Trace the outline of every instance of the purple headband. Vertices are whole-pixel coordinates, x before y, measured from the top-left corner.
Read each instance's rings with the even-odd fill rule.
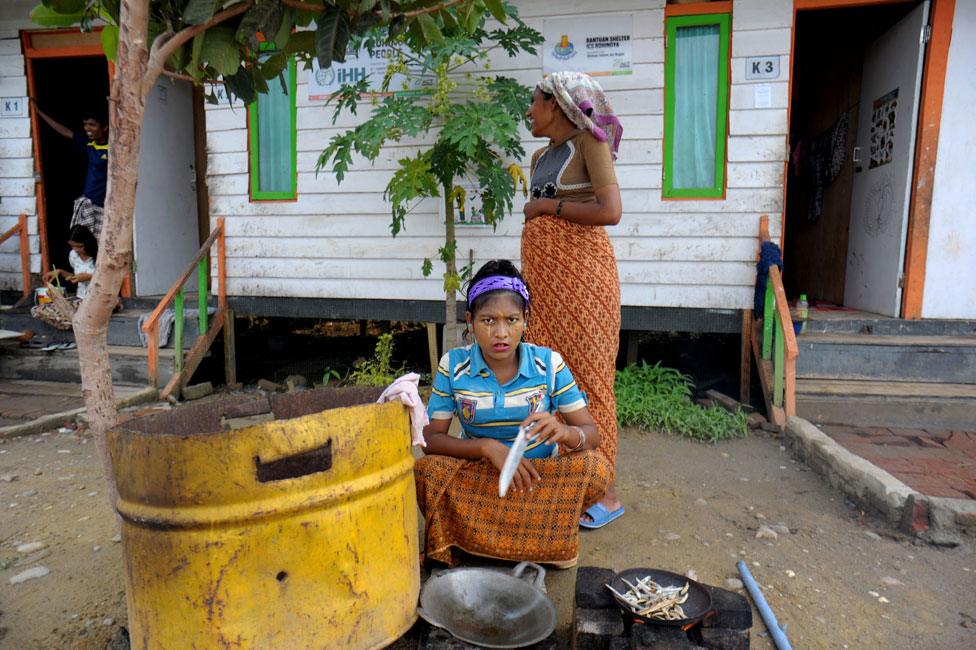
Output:
[[[469,308],[477,297],[487,292],[498,290],[505,290],[515,292],[522,296],[527,304],[529,301],[529,295],[525,284],[519,279],[515,277],[496,275],[484,278],[472,285],[468,291],[467,300]]]

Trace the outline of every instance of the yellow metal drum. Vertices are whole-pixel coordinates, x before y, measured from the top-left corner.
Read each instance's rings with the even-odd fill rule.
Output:
[[[407,412],[399,403],[321,409],[362,400],[363,395],[326,389],[256,401],[240,400],[180,408],[167,414],[130,421],[109,434],[109,447],[118,490],[125,553],[129,626],[132,648],[303,648],[379,648],[401,636],[415,622],[419,582],[418,522]],[[257,414],[270,408],[279,419],[234,430],[223,429],[228,417]]]

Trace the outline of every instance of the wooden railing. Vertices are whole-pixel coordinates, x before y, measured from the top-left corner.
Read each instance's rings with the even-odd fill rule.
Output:
[[[31,292],[30,271],[30,255],[28,233],[28,224],[27,215],[23,213],[18,217],[18,223],[9,229],[0,236],[0,245],[15,234],[19,233],[19,245],[21,262],[22,284],[23,298],[29,298]]]
[[[769,267],[762,319],[755,322],[752,331],[752,343],[770,419],[776,424],[784,426],[787,417],[796,415],[795,391],[796,387],[796,359],[800,354],[780,270],[776,265]],[[759,244],[770,241],[768,215],[762,215],[760,219]],[[762,340],[757,340],[757,333],[761,331]]]
[[[234,317],[227,305],[226,293],[225,242],[224,217],[216,219],[216,226],[182,274],[173,284],[141,327],[148,340],[149,382],[156,387],[159,367],[159,319],[168,306],[173,302],[175,315],[173,329],[175,354],[174,359],[174,373],[161,392],[160,397],[164,399],[183,388],[206,354],[222,327],[225,327],[225,373],[228,386],[236,382],[233,356],[232,323],[227,322]],[[195,268],[198,276],[198,338],[184,358],[184,286]],[[212,322],[208,327],[209,280],[210,272],[210,249],[216,243],[217,249],[217,309]]]

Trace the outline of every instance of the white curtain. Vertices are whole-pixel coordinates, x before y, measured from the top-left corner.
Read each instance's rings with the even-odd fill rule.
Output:
[[[269,93],[258,95],[258,132],[259,192],[292,192],[293,175],[291,149],[292,120],[290,98],[282,89],[278,79],[272,79],[269,83]]]
[[[716,130],[720,29],[718,25],[679,27],[676,31],[674,81],[675,100],[672,159],[673,167],[672,187],[676,189],[710,188],[714,183],[716,163]]]

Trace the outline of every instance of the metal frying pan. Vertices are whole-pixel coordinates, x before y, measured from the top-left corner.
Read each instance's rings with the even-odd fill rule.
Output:
[[[532,562],[521,562],[509,574],[489,569],[470,567],[453,569],[431,576],[421,590],[418,614],[431,624],[445,629],[457,638],[473,644],[490,648],[515,648],[533,644],[548,637],[556,626],[556,611],[552,602],[542,591],[545,570]],[[536,577],[531,583],[521,576],[527,566],[536,570]]]
[[[682,575],[663,570],[646,568],[635,568],[626,570],[616,574],[609,584],[620,593],[624,593],[629,590],[623,579],[635,584],[637,580],[650,576],[653,581],[663,586],[674,586],[683,587],[686,583],[689,585],[687,601],[681,606],[686,615],[685,619],[671,620],[660,620],[638,615],[633,612],[628,604],[611,592],[614,600],[627,616],[650,625],[684,627],[695,623],[702,619],[711,609],[711,596],[707,589],[699,583]]]

